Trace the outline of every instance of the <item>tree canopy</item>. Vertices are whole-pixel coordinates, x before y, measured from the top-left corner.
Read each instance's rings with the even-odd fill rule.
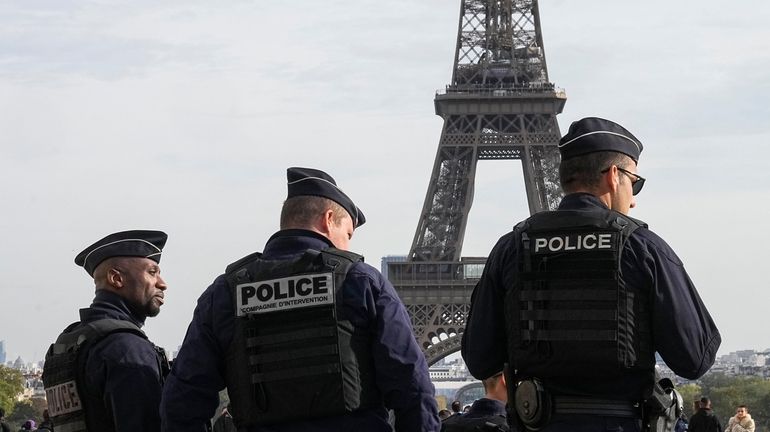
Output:
[[[21,372],[15,369],[0,365],[0,405],[5,411],[7,415],[11,413],[18,395],[23,392],[24,386],[24,378]]]
[[[730,417],[735,414],[735,410],[738,405],[746,405],[755,422],[757,430],[770,430],[770,380],[754,376],[729,376],[719,373],[708,374],[701,379],[702,387],[702,395],[710,398],[714,413],[718,415],[722,424],[726,425]]]

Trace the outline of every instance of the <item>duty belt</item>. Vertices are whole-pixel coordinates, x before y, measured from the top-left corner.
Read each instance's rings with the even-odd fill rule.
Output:
[[[634,418],[641,418],[642,415],[640,406],[627,401],[609,400],[593,398],[587,398],[567,396],[553,396],[553,403],[554,405],[553,410],[554,414],[585,415],[617,417]]]

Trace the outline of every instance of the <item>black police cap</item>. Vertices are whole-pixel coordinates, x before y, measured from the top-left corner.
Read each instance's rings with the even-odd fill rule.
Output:
[[[167,240],[167,235],[162,231],[139,230],[130,230],[111,234],[94,243],[78,254],[75,259],[76,264],[83,267],[91,276],[98,265],[108,258],[117,257],[139,257],[148,258],[159,264],[162,250]]]
[[[564,160],[594,152],[605,151],[613,151],[628,155],[637,163],[643,147],[640,141],[627,130],[621,126],[609,120],[593,117],[587,117],[572,123],[567,134],[558,142],[562,160]]]
[[[288,191],[287,199],[297,196],[309,195],[327,198],[336,202],[348,212],[356,228],[364,224],[366,219],[361,211],[353,202],[337,185],[333,178],[324,172],[320,170],[309,168],[292,167],[287,169]]]

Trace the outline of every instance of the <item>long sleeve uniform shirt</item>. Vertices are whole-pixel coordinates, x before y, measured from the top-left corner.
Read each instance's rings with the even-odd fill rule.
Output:
[[[159,409],[163,380],[159,357],[154,345],[146,339],[134,333],[118,332],[107,336],[90,349],[85,366],[85,397],[90,403],[86,409],[100,411],[107,419],[111,418],[116,432],[147,431],[147,432],[160,431],[160,420]],[[87,323],[106,318],[130,321],[141,328],[145,320],[133,312],[123,298],[111,292],[99,290],[89,308],[80,309],[81,323]],[[93,401],[99,401],[98,405]]]
[[[387,407],[395,412],[395,426],[397,431],[436,431],[439,427],[434,389],[429,377],[426,361],[414,338],[408,314],[391,284],[374,268],[362,262],[351,267],[342,286],[344,303],[340,309],[340,319],[350,320],[354,326],[366,328],[372,336],[371,344],[377,386],[384,399],[384,407],[359,410],[345,415],[308,421],[253,428],[249,431],[389,431]],[[164,423],[163,430],[168,432],[185,431],[202,431],[218,405],[218,392],[225,387],[225,356],[233,336],[235,309],[228,285],[224,275],[217,278],[200,297],[184,341],[164,390],[161,411]],[[264,247],[263,260],[288,260],[296,258],[309,249],[321,250],[334,246],[328,239],[311,231],[301,230],[282,230],[273,235]],[[298,412],[304,408],[298,405]]]
[[[647,228],[641,227],[634,231],[625,245],[621,258],[621,271],[627,287],[646,293],[651,303],[648,308],[651,313],[651,332],[654,348],[677,375],[693,380],[703,375],[713,363],[721,340],[720,334],[681,261],[665,241]],[[514,283],[519,245],[515,244],[514,236],[512,232],[501,237],[491,252],[482,275],[472,294],[471,307],[462,342],[462,355],[471,374],[477,378],[484,379],[500,371],[508,361],[505,319],[503,307],[504,292]],[[631,372],[620,380],[602,380],[573,378],[562,382],[546,383],[549,388],[559,393],[588,396],[615,397],[619,399],[638,400],[644,388],[651,385],[652,372]],[[608,209],[597,197],[585,193],[566,195],[557,210]]]

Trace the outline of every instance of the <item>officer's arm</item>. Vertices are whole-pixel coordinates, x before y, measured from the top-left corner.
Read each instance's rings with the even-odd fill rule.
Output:
[[[696,379],[704,375],[713,364],[721,341],[721,336],[714,322],[687,273],[681,261],[671,248],[660,238],[648,231],[649,237],[647,262],[653,273],[653,295],[652,314],[653,336],[656,349],[666,363],[677,375],[690,379]]]
[[[439,429],[439,424],[434,389],[430,379],[426,360],[414,337],[409,317],[403,304],[391,284],[380,273],[363,277],[356,277],[359,286],[369,291],[374,303],[372,329],[374,333],[372,348],[378,387],[382,393],[387,407],[394,410],[396,417],[396,431],[435,431]]]
[[[206,425],[213,416],[219,403],[218,392],[225,387],[223,362],[225,349],[230,344],[227,335],[232,335],[234,311],[224,277],[219,277],[200,297],[182,346],[173,363],[172,370],[164,386],[161,413],[164,432],[189,431],[204,431]]]
[[[89,360],[87,367],[92,368],[91,361],[98,361],[103,358],[104,386],[103,399],[104,407],[112,414],[115,432],[126,432],[139,430],[151,432],[160,431],[159,407],[161,394],[161,380],[156,351],[148,341],[137,335],[125,333],[119,333],[109,337],[101,351]]]
[[[490,253],[481,278],[474,289],[471,299],[471,305],[462,340],[462,356],[470,373],[478,379],[485,379],[502,370],[507,358],[504,313],[504,288],[513,282],[504,274],[506,266],[514,266],[512,242],[514,238],[510,233],[500,239]]]

